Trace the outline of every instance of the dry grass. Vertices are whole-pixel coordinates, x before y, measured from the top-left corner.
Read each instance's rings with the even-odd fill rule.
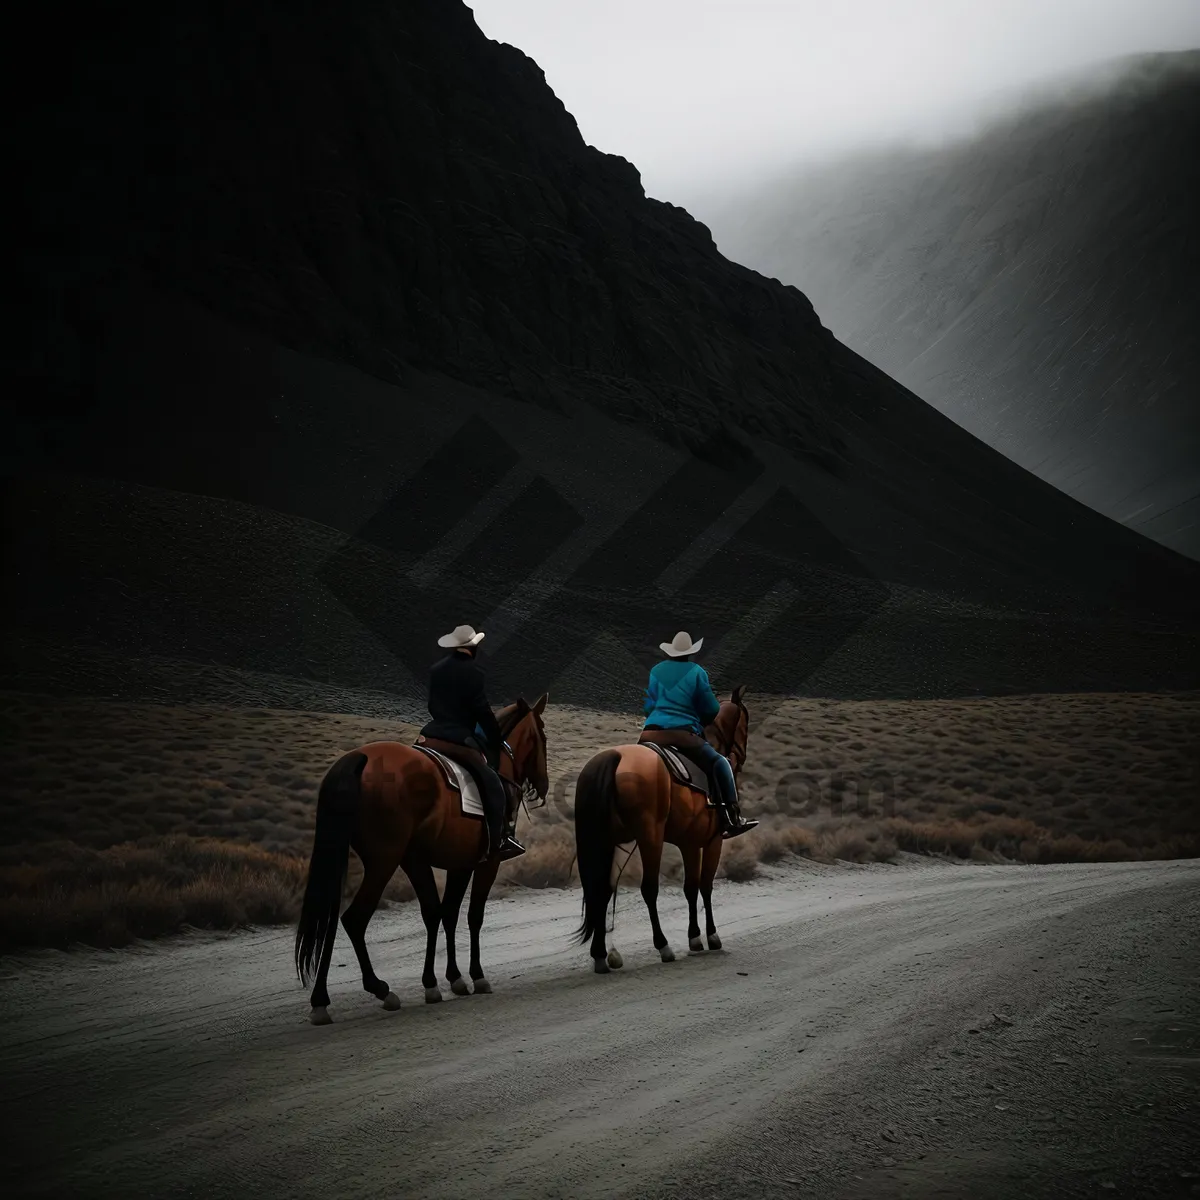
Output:
[[[192,925],[216,928],[292,919],[311,840],[317,786],[325,770],[345,750],[374,739],[412,740],[413,726],[353,716],[261,709],[167,706],[5,694],[0,732],[0,941],[7,947],[88,941],[111,945]],[[1065,862],[1182,857],[1200,855],[1200,695],[1089,695],[925,702],[786,701],[752,726],[749,761],[742,782],[744,808],[762,827],[727,846],[721,872],[731,880],[751,879],[764,864],[797,855],[824,861],[888,861],[900,850],[984,861]],[[497,888],[567,886],[574,881],[573,779],[593,752],[636,737],[637,717],[551,707],[546,714],[553,786],[549,804],[520,823],[529,854],[503,866]],[[680,855],[668,846],[662,869],[668,882],[682,877]],[[400,874],[386,893],[390,900],[410,899],[412,890]],[[640,882],[640,863],[635,853],[621,875],[626,885]]]
[[[310,850],[316,790],[326,769],[341,753],[372,739],[412,740],[413,726],[350,716],[257,709],[224,709],[200,706],[174,707],[80,699],[46,699],[8,694],[2,700],[0,843],[6,846],[68,840],[92,849],[168,834],[227,839],[306,857]]]
[[[955,701],[903,702],[786,701],[758,729],[743,782],[745,808],[763,819],[769,831],[798,826],[812,836],[803,852],[817,858],[862,861],[890,858],[896,849],[989,861],[1080,862],[1191,857],[1200,852],[1200,694],[1168,695],[1052,695]]]
[[[1123,694],[1050,695],[953,701],[866,701],[786,700],[752,725],[749,760],[741,782],[744,810],[762,821],[760,828],[727,846],[721,871],[728,879],[753,879],[758,863],[773,863],[793,854],[824,861],[889,861],[899,850],[989,862],[1088,862],[1200,856],[1200,694],[1171,695]],[[636,736],[637,719],[606,716],[603,736],[589,737],[588,714],[555,712],[549,726],[557,761],[571,778],[596,747]],[[561,804],[551,805],[538,824],[569,820],[574,788],[563,786]],[[668,848],[663,865],[668,878],[679,876],[679,857]],[[623,878],[636,883],[641,875],[635,854]]]
[[[38,863],[18,862],[0,866],[0,951],[37,946],[67,946],[77,942],[102,947],[122,946],[133,940],[176,932],[185,926],[227,930],[251,924],[291,922],[298,914],[307,863],[300,858],[218,840],[173,836],[96,851],[70,843],[53,843],[43,847]]]

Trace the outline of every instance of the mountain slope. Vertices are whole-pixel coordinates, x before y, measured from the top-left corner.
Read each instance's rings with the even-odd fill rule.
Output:
[[[676,442],[728,415],[746,392],[754,399],[742,423],[822,457],[836,454],[821,360],[822,331],[806,299],[721,259],[707,230],[678,208],[646,199],[633,166],[585,145],[575,124],[530,58],[487,40],[457,2],[198,5],[179,1],[89,20],[69,47],[38,64],[40,117],[24,124],[17,147],[29,182],[20,259],[37,306],[31,315],[56,327],[52,355],[43,336],[18,346],[26,378],[54,372],[67,392],[78,387],[90,353],[85,327],[100,315],[60,298],[132,273],[184,293],[293,347],[347,361],[396,382],[406,366],[441,369],[490,390],[555,407],[566,393],[652,427]]]
[[[175,663],[181,690],[233,671],[311,679],[326,689],[418,696],[437,633],[463,620],[485,627],[497,694],[546,689],[581,704],[637,705],[646,657],[678,626],[705,633],[716,680],[748,679],[760,693],[935,695],[1047,689],[1185,687],[1195,660],[1199,567],[1084,508],[989,449],[832,338],[803,295],[720,257],[707,230],[679,209],[647,199],[630,164],[590,149],[531,61],[481,35],[463,5],[445,0],[280,6],[259,0],[234,7],[176,4],[72,27],[52,4],[37,14],[72,31],[71,43],[30,38],[46,80],[16,148],[26,213],[14,259],[24,289],[8,381],[20,418],[8,446],[5,516],[6,677],[25,688],[124,691]]]
[[[967,141],[934,151],[893,150],[800,172],[710,214],[722,250],[730,257],[805,288],[833,333],[986,442],[1090,506],[1194,557],[1200,556],[1200,324],[1200,236],[1193,210],[1200,187],[1200,52],[1142,58],[1061,98],[1039,104]]]

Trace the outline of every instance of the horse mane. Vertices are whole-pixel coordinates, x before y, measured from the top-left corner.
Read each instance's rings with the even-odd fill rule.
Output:
[[[502,736],[506,739],[522,718],[524,714],[517,716],[518,707],[515,702],[503,707],[497,714],[497,720],[501,730]]]
[[[512,732],[526,716],[533,714],[536,728],[544,742],[545,736],[545,727],[541,714],[536,712],[530,707],[526,706],[526,712],[518,714],[518,704],[514,703],[505,706],[497,712],[497,719],[503,740],[507,741]]]

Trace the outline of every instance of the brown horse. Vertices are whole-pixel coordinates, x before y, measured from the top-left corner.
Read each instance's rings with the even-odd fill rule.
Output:
[[[703,951],[697,914],[697,895],[704,897],[708,949],[722,948],[712,913],[711,892],[723,845],[717,814],[695,790],[674,782],[660,756],[648,746],[635,744],[612,748],[593,757],[581,772],[576,789],[575,822],[578,867],[583,890],[583,919],[576,936],[579,945],[591,940],[591,954],[597,974],[622,965],[621,955],[605,950],[606,911],[613,894],[612,873],[616,846],[637,841],[643,871],[641,891],[650,915],[654,945],[665,963],[675,958],[660,925],[657,909],[660,865],[664,841],[681,849],[685,870],[684,890],[689,904],[689,949]],[[745,686],[738,686],[704,733],[707,740],[729,758],[736,776],[745,760],[750,716],[742,701]]]
[[[417,895],[428,936],[422,981],[427,1003],[442,1000],[434,968],[439,922],[444,926],[447,940],[446,978],[456,996],[470,991],[456,964],[454,939],[459,911],[469,882],[474,878],[468,912],[471,946],[469,971],[476,994],[492,991],[480,964],[479,937],[486,901],[500,864],[496,848],[481,862],[489,838],[484,820],[462,814],[459,794],[447,785],[439,766],[420,750],[401,743],[375,742],[343,755],[328,771],[320,787],[313,849],[295,945],[295,967],[303,985],[314,977],[310,1018],[314,1024],[329,1024],[327,981],[350,850],[355,850],[365,868],[361,885],[341,919],[361,966],[364,989],[392,1010],[400,1007],[400,999],[373,971],[365,942],[365,930],[397,865],[405,870]],[[548,789],[545,728],[541,719],[547,698],[544,694],[532,707],[521,699],[497,713],[506,746],[500,762],[501,774],[524,791],[544,799]],[[433,867],[447,870],[444,892],[439,901]]]

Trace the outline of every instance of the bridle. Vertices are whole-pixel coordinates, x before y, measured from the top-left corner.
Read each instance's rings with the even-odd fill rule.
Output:
[[[507,735],[514,729],[529,715],[533,716],[539,735],[544,740],[544,726],[539,715],[530,708],[529,712],[516,719],[505,733],[502,742],[502,751],[507,757],[511,765],[514,778],[512,782],[520,787],[520,802],[525,806],[527,813],[529,808],[540,808],[546,804],[548,798],[540,795],[528,772],[523,773],[520,765],[517,761],[515,752],[507,739]]]

